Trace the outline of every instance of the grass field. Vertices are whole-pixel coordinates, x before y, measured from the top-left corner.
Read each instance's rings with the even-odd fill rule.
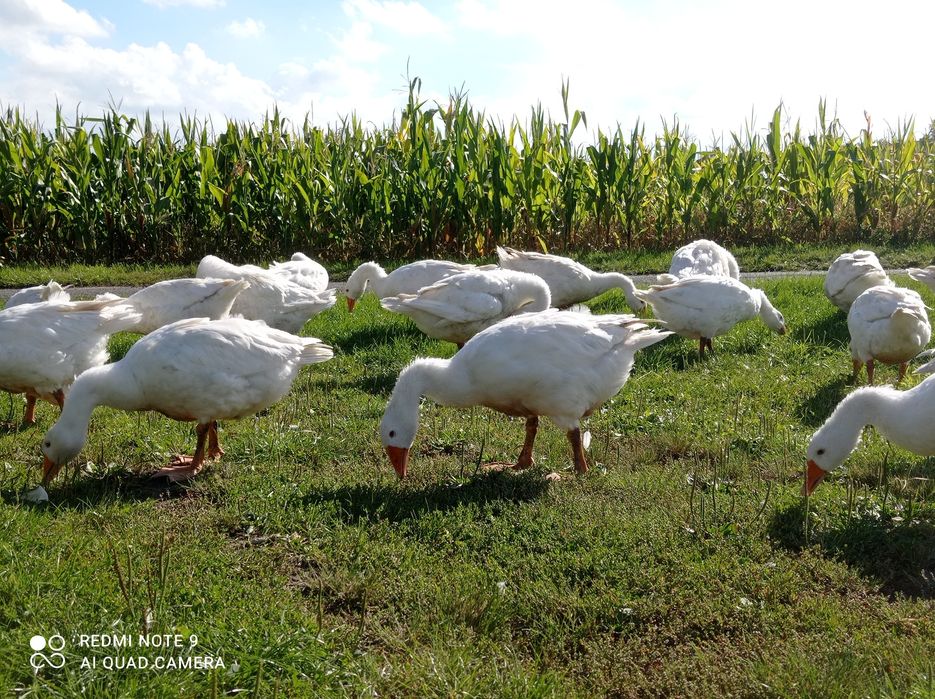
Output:
[[[822,244],[754,245],[731,247],[744,272],[776,271],[825,270],[833,259],[842,253],[863,247],[875,250],[886,269],[903,269],[910,266],[925,266],[935,261],[935,243],[919,242],[896,244],[872,240],[859,243],[845,242]],[[42,284],[52,279],[64,284],[91,286],[120,286],[145,285],[169,278],[193,276],[197,267],[195,263],[187,265],[141,265],[137,264],[99,265],[74,264],[56,267],[29,265],[0,266],[0,288],[14,288]],[[667,270],[672,256],[672,249],[573,253],[574,257],[596,269],[624,271],[631,274],[659,273]],[[349,263],[323,260],[332,278],[345,280],[361,260]],[[473,258],[466,261],[478,263],[497,262],[493,256]],[[388,270],[400,265],[402,261],[382,263]],[[251,259],[243,261],[266,265],[271,260]]]
[[[524,424],[485,409],[457,410],[426,403],[406,482],[399,482],[381,449],[377,425],[398,371],[416,355],[450,356],[454,346],[425,339],[407,320],[383,312],[369,295],[348,315],[343,302],[308,324],[304,331],[335,346],[335,360],[304,370],[289,397],[259,417],[221,426],[227,455],[186,489],[152,488],[141,475],[194,446],[193,428],[154,414],[125,414],[103,408],[95,412],[87,449],[50,489],[51,505],[29,506],[17,494],[38,480],[39,442],[58,410],[40,405],[38,427],[21,430],[22,399],[0,397],[0,524],[0,686],[21,696],[255,696],[714,696],[935,697],[935,462],[890,447],[870,430],[846,467],[827,478],[807,505],[799,495],[807,439],[851,386],[845,318],[823,298],[820,278],[794,278],[760,283],[786,317],[790,332],[781,338],[754,321],[715,341],[716,355],[699,362],[696,343],[674,337],[639,354],[632,379],[590,422],[592,472],[575,478],[565,436],[548,423],[539,431],[535,468],[523,473],[479,474],[477,464],[517,456]],[[199,637],[195,653],[223,657],[226,668],[217,672],[101,669],[112,649],[79,649],[77,634],[140,634],[179,634]],[[67,640],[64,669],[31,671],[29,637],[57,633]],[[614,291],[590,303],[595,312],[625,311],[623,296]],[[897,276],[935,307],[935,297],[919,285]],[[122,355],[133,336],[113,338],[114,355]],[[154,658],[160,651],[134,648],[119,653]],[[555,484],[542,477],[553,468],[567,475]],[[81,669],[82,657],[98,658],[98,669]],[[895,368],[885,368],[879,378],[894,381]]]

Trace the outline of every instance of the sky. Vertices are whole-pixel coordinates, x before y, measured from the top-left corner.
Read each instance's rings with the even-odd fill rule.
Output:
[[[536,102],[560,119],[562,80],[570,81],[570,106],[587,114],[587,140],[620,124],[628,132],[639,119],[651,133],[676,119],[706,146],[746,127],[764,130],[776,106],[782,103],[787,127],[800,120],[806,133],[815,127],[819,99],[824,97],[850,134],[857,135],[869,112],[877,134],[913,115],[920,134],[935,116],[935,93],[930,83],[935,63],[929,42],[935,19],[935,3],[925,1],[753,0],[616,0],[448,0],[355,0],[288,2],[277,0],[0,0],[0,108],[18,106],[48,124],[58,102],[68,114],[94,115],[114,103],[125,113],[164,116],[172,124],[180,113],[260,122],[274,104],[290,119],[325,125],[353,112],[367,124],[389,124],[405,105],[407,76],[421,78],[423,98],[445,103],[451,90],[465,91],[474,107],[507,123],[517,114],[524,122]]]

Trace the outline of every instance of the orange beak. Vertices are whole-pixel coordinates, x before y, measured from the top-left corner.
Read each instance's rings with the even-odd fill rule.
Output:
[[[43,487],[47,486],[52,481],[59,471],[61,467],[54,464],[54,463],[48,456],[44,456],[43,468],[43,476],[42,483]]]
[[[400,479],[405,478],[407,473],[407,467],[410,448],[406,448],[391,446],[386,446],[385,450],[390,460]]]
[[[803,485],[802,494],[809,497],[813,491],[822,480],[826,477],[828,472],[822,469],[812,460],[808,460],[805,484]]]
[[[356,303],[356,299],[352,298],[348,296],[347,298],[346,296],[348,310],[349,312],[353,312]]]

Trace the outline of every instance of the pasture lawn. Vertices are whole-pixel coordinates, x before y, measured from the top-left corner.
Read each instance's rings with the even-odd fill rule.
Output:
[[[807,505],[799,495],[808,437],[852,387],[845,318],[827,302],[817,277],[762,281],[760,285],[786,317],[790,333],[781,338],[755,320],[714,341],[716,355],[699,362],[696,343],[673,337],[639,354],[631,381],[589,422],[591,473],[575,478],[565,435],[545,421],[535,448],[537,466],[523,473],[477,473],[479,462],[515,459],[523,438],[523,423],[485,409],[459,410],[425,403],[407,480],[399,483],[380,446],[377,423],[399,370],[416,355],[451,356],[454,346],[426,339],[407,320],[382,311],[371,294],[349,315],[343,301],[304,328],[336,347],[335,360],[304,370],[288,398],[257,418],[221,425],[226,455],[187,488],[159,489],[141,476],[194,446],[193,428],[155,414],[126,414],[100,407],[93,417],[88,447],[50,489],[51,505],[27,505],[17,494],[38,481],[39,443],[58,411],[41,404],[37,428],[21,429],[22,397],[0,397],[0,687],[22,696],[219,696],[245,691],[250,696],[788,696],[858,697],[935,696],[935,462],[889,446],[871,430],[845,467],[828,478]],[[102,670],[113,649],[79,649],[77,634],[179,634],[199,637],[194,653],[223,657],[221,671]],[[67,639],[65,668],[32,673],[29,637],[57,633]],[[615,290],[590,303],[595,312],[625,312],[623,296]],[[162,650],[131,648],[117,654],[155,658]],[[114,355],[125,353],[134,336],[113,338]],[[897,280],[920,290],[934,308],[935,296],[902,275]],[[565,474],[557,484],[543,479],[554,468]],[[81,668],[82,657],[98,658],[98,668]],[[882,368],[880,379],[894,381],[896,368]]]
[[[768,245],[730,246],[743,271],[771,271],[826,270],[836,255],[862,247],[876,251],[886,269],[903,269],[910,266],[925,266],[935,261],[935,242],[917,242],[906,244],[870,240],[862,243],[847,243]],[[136,264],[102,265],[69,264],[55,267],[32,265],[0,266],[0,288],[16,288],[46,283],[51,278],[61,283],[88,286],[140,286],[154,283],[164,279],[194,275],[197,264],[184,264],[153,266]],[[598,270],[614,270],[634,274],[658,273],[668,270],[672,249],[627,251],[622,249],[614,252],[590,252],[568,253],[573,257]],[[323,261],[333,279],[345,280],[361,260],[355,261]],[[494,255],[473,257],[465,261],[477,263],[497,262]],[[401,265],[404,261],[390,261],[382,263],[389,270]],[[269,260],[249,260],[264,266]],[[314,250],[304,250],[314,257]]]

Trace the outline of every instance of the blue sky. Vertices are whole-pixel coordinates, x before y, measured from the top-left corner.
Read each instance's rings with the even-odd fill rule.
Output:
[[[57,100],[70,112],[96,113],[114,98],[126,112],[164,114],[172,121],[181,112],[258,121],[274,103],[289,117],[300,120],[309,110],[320,125],[353,111],[366,121],[386,124],[403,105],[406,70],[423,80],[423,97],[444,100],[450,89],[464,87],[474,105],[507,122],[516,113],[523,119],[537,100],[558,117],[561,79],[570,79],[572,106],[586,111],[591,129],[621,124],[627,130],[640,118],[651,131],[676,116],[705,144],[741,129],[753,113],[758,128],[765,127],[774,107],[782,100],[790,120],[801,118],[806,131],[814,125],[819,97],[825,97],[853,134],[864,126],[864,109],[871,114],[877,132],[913,114],[921,132],[935,115],[935,92],[929,88],[933,63],[928,34],[935,23],[935,4],[917,1],[786,0],[782,3],[738,0],[640,2],[601,0],[450,0],[346,0],[335,2],[248,2],[241,0],[4,0],[0,3],[0,106],[19,106],[48,120]]]

